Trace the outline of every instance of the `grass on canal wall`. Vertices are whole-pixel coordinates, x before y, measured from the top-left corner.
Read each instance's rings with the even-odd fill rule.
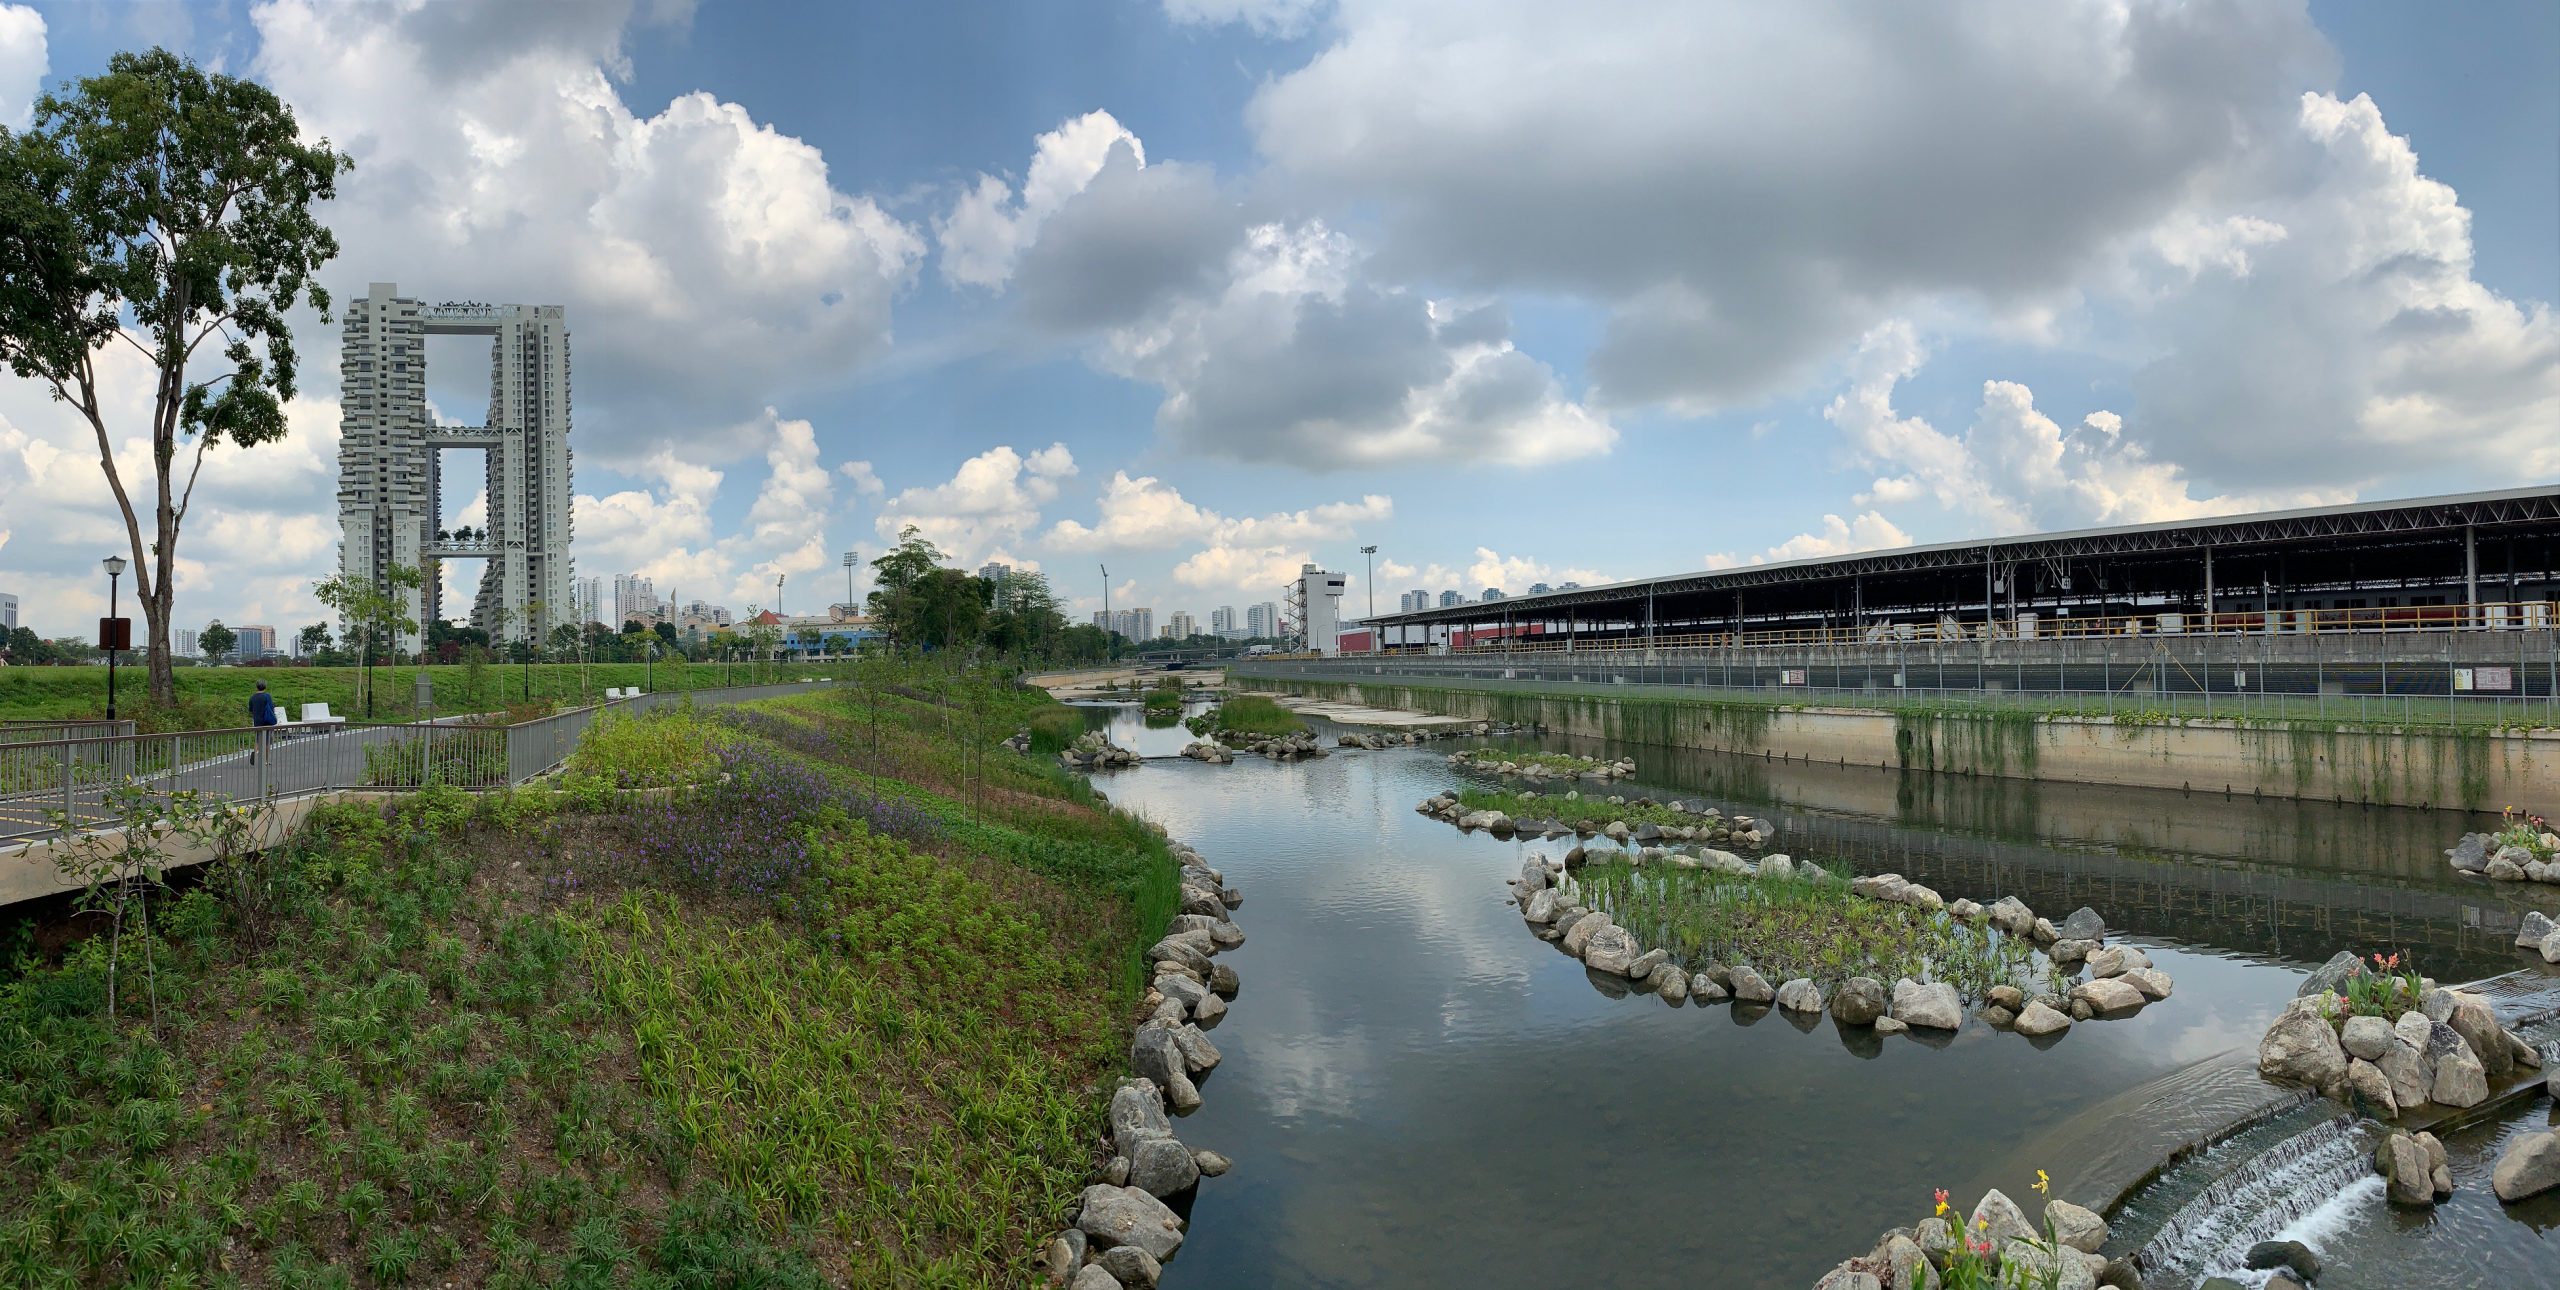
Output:
[[[711,663],[550,663],[526,665],[490,662],[475,680],[468,665],[375,666],[375,719],[387,721],[496,711],[527,702],[528,683],[533,702],[585,702],[600,699],[605,689],[649,685],[659,690],[707,689],[826,675],[841,680],[850,674],[851,663],[746,666]],[[154,712],[146,706],[147,676],[134,660],[118,668],[119,717],[139,718],[145,730],[205,729],[248,725],[248,698],[262,680],[291,718],[308,702],[328,703],[336,716],[366,720],[356,689],[361,669],[350,667],[182,667],[174,672],[180,701],[176,711]],[[0,719],[54,720],[104,717],[108,670],[102,666],[0,668]],[[421,670],[430,676],[435,702],[431,713],[414,709],[414,678]]]
[[[410,793],[393,806],[327,806],[292,843],[156,899],[149,986],[137,967],[146,940],[129,925],[121,945],[120,1019],[105,1018],[106,937],[88,937],[40,961],[23,955],[0,989],[0,1283],[655,1286],[976,1285],[1025,1282],[1034,1241],[1056,1226],[1095,1167],[1106,1092],[1123,1064],[1140,990],[1139,952],[1173,910],[1176,869],[1161,839],[1136,820],[1102,809],[1082,781],[995,742],[1053,704],[996,682],[904,673],[877,684],[698,714],[682,710],[601,726],[554,791]]]

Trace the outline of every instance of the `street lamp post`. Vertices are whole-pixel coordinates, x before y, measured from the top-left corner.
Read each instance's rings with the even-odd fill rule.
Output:
[[[116,634],[118,611],[118,590],[121,573],[128,563],[122,556],[110,556],[102,560],[102,566],[110,578],[110,612],[100,635],[108,646],[109,687],[106,711],[107,720],[114,721],[117,716],[117,661],[119,652]]]
[[[1106,656],[1105,663],[1116,660],[1116,637],[1110,611],[1110,586],[1107,565],[1098,565],[1102,578],[1103,601],[1102,628],[1105,634]]]
[[[847,589],[846,606],[847,619],[849,620],[855,615],[854,587],[855,570],[858,562],[858,553],[854,550],[846,550],[842,556],[842,562],[845,572]]]
[[[1368,557],[1366,588],[1368,617],[1374,620],[1375,612],[1374,579],[1374,557],[1379,548],[1375,545],[1366,545],[1360,548],[1364,556]]]

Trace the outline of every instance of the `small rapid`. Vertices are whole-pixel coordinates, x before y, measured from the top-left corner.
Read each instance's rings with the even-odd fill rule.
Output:
[[[2371,1137],[2357,1120],[2319,1102],[2277,1115],[2170,1168],[2126,1204],[2118,1221],[2140,1241],[2131,1258],[2147,1286],[2189,1287],[2210,1276],[2231,1276],[2253,1284],[2263,1275],[2242,1271],[2249,1247],[2263,1240],[2296,1240],[2316,1250],[2379,1207],[2383,1181],[2371,1170]]]

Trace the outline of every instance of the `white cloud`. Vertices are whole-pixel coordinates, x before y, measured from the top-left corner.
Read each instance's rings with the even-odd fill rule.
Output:
[[[1836,514],[1824,514],[1822,531],[1802,533],[1753,556],[1743,557],[1728,553],[1711,553],[1703,558],[1703,567],[1711,570],[1766,563],[1815,558],[1911,545],[1913,538],[1884,516],[1870,509],[1847,521]]]
[[[844,475],[856,493],[868,496],[880,495],[886,490],[871,462],[864,460],[852,460],[841,464],[837,469],[840,474]]]
[[[869,199],[835,190],[820,151],[703,92],[680,95],[653,116],[632,111],[617,88],[624,12],[613,6],[401,3],[387,6],[328,6],[305,0],[274,0],[256,9],[256,73],[294,105],[303,127],[344,147],[358,162],[326,215],[345,247],[332,272],[340,281],[390,277],[423,296],[564,303],[577,344],[581,455],[614,464],[637,463],[680,433],[748,418],[779,391],[828,381],[878,355],[888,343],[891,297],[910,281],[924,242]]]
[[[43,16],[30,7],[18,4],[0,4],[0,128],[25,129],[48,67],[47,27]]]
[[[1590,585],[1607,583],[1614,580],[1598,571],[1582,567],[1555,567],[1528,556],[1503,556],[1493,549],[1480,546],[1475,549],[1475,559],[1465,572],[1466,584],[1459,589],[1471,598],[1490,586],[1513,596],[1526,594],[1528,587],[1538,582],[1554,584],[1569,581]]]
[[[1264,36],[1289,38],[1305,33],[1326,6],[1326,0],[1162,0],[1165,13],[1175,23],[1204,26],[1239,23]]]
[[[1058,481],[1078,472],[1071,453],[1060,443],[1026,455],[1005,444],[994,447],[963,462],[944,484],[905,489],[884,503],[875,525],[881,541],[894,543],[904,528],[911,525],[964,566],[973,566],[999,546],[1021,542],[1039,523],[1041,508],[1057,496]]]
[[[2230,2],[2012,5],[1989,0],[1913,6],[1666,5],[1630,0],[1564,6],[1533,0],[1345,0],[1330,44],[1301,68],[1265,83],[1247,113],[1261,152],[1296,193],[1376,210],[1386,229],[1380,256],[1394,274],[1584,297],[1612,311],[1607,339],[1591,362],[1607,400],[1712,407],[1744,403],[1799,384],[1878,317],[1940,296],[2005,311],[2070,294],[2087,270],[2182,206],[2195,185],[2289,120],[2291,91],[2326,74],[2335,59],[2299,7]]]
[[[1393,500],[1382,495],[1259,516],[1229,517],[1191,502],[1174,487],[1151,476],[1132,477],[1122,470],[1106,485],[1099,500],[1099,520],[1090,526],[1071,519],[1059,521],[1046,535],[1045,544],[1062,552],[1093,552],[1163,550],[1196,544],[1200,546],[1173,569],[1174,581],[1191,588],[1267,594],[1315,558],[1311,543],[1347,538],[1362,526],[1383,523],[1393,515]]]
[[[1465,309],[1363,280],[1361,255],[1351,240],[1319,223],[1254,226],[1226,266],[1224,285],[1212,293],[1180,296],[1139,321],[1113,331],[1099,361],[1106,369],[1164,390],[1157,425],[1174,443],[1193,452],[1252,461],[1280,461],[1317,470],[1421,460],[1532,465],[1603,453],[1616,441],[1616,429],[1564,395],[1552,370],[1513,347],[1499,309]]]
[[[834,509],[834,470],[823,463],[814,425],[767,407],[756,420],[728,429],[724,440],[764,444],[765,475],[739,529],[722,534],[713,514],[727,472],[659,450],[638,469],[648,487],[577,499],[578,533],[576,552],[581,576],[607,577],[629,572],[652,578],[660,595],[727,603],[734,611],[747,603],[771,604],[776,575],[800,579],[837,570],[840,558],[826,531]],[[822,584],[821,595],[832,600],[833,592]]]
[[[1018,191],[998,176],[981,173],[947,214],[934,221],[942,276],[951,283],[984,288],[1000,287],[1012,277],[1016,260],[1035,239],[1042,223],[1090,183],[1116,145],[1126,147],[1135,166],[1145,167],[1144,144],[1106,111],[1095,110],[1038,136],[1029,172]]]
[[[1940,431],[1923,418],[1901,414],[1892,404],[1897,385],[1921,368],[1926,355],[1908,323],[1896,319],[1869,333],[1852,364],[1851,382],[1824,413],[1843,433],[1854,462],[1891,471],[1858,497],[1859,504],[1908,502],[1923,496],[1995,533],[2157,521],[2346,500],[2352,493],[2308,487],[2200,496],[2186,471],[2125,434],[2123,418],[2108,410],[2091,411],[2068,433],[2035,406],[2032,390],[2014,381],[1986,380],[1973,422],[1960,437]],[[1802,535],[1763,558],[1782,559],[1899,544],[1909,539],[1871,510],[1854,525],[1826,516],[1826,533]]]

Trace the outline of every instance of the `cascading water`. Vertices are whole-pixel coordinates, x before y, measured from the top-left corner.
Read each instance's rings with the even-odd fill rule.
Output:
[[[2372,1173],[2370,1138],[2357,1122],[2316,1105],[2272,1120],[2174,1166],[2127,1205],[2124,1217],[2138,1225],[2157,1213],[2157,1224],[2132,1256],[2145,1285],[2185,1289],[2210,1276],[2233,1276],[2253,1285],[2263,1274],[2243,1272],[2242,1262],[2251,1245],[2269,1239],[2294,1239],[2318,1249],[2326,1237],[2380,1207],[2382,1180]]]

